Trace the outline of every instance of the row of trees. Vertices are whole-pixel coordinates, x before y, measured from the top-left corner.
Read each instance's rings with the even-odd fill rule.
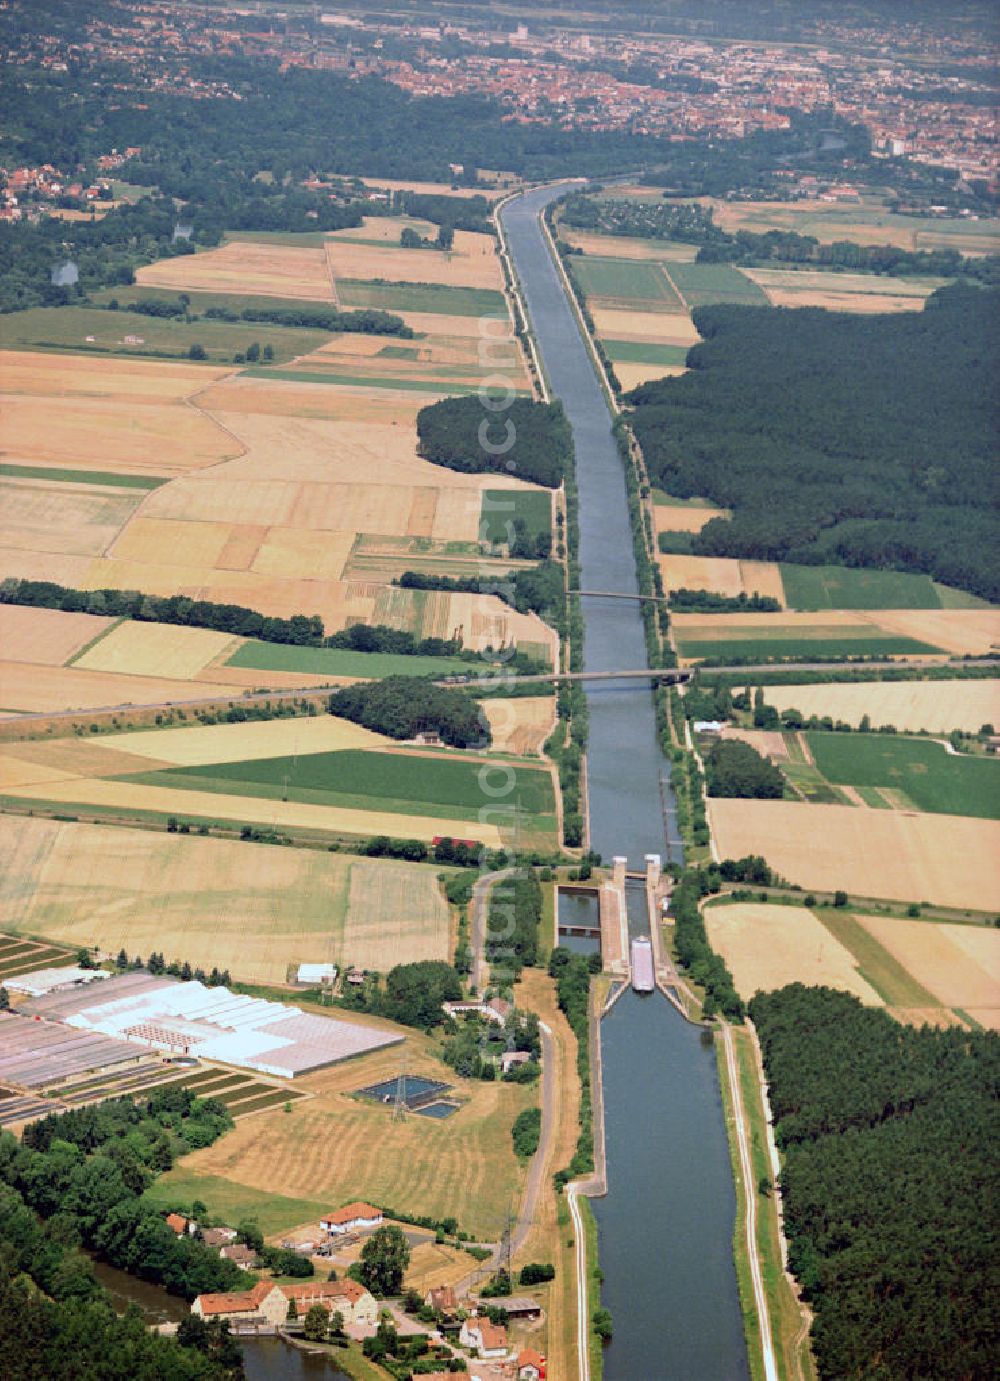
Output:
[[[675,924],[675,949],[679,963],[705,992],[703,1011],[705,1016],[712,1016],[717,1010],[733,1022],[742,1020],[744,1008],[724,959],[712,950],[706,933],[700,905],[703,899],[718,892],[724,875],[720,870],[691,868],[682,873],[671,894],[670,905]]]
[[[991,557],[995,519],[991,507],[995,421],[992,410],[992,362],[1000,352],[1000,291],[955,286],[933,293],[922,312],[868,317],[806,308],[792,311],[735,306],[697,308],[693,317],[704,340],[690,351],[687,374],[642,385],[629,394],[632,424],[654,481],[680,497],[704,495],[733,512],[732,518],[713,518],[690,543],[695,554],[918,571],[987,599],[1000,600],[1000,576]]]
[[[520,612],[534,612],[554,627],[561,628],[565,620],[565,577],[562,565],[554,561],[546,560],[533,567],[519,568],[504,576],[468,576],[454,577],[408,570],[400,576],[397,583],[403,588],[494,595]]]
[[[1000,1038],[990,1032],[899,1025],[882,1010],[862,1006],[851,994],[796,984],[752,999],[749,1010],[760,1037],[778,1142],[784,1153],[781,1182],[791,1267],[814,1314],[812,1339],[820,1377],[987,1377],[993,1375],[1000,1277],[990,1202],[997,1179],[997,1083],[1000,1078]]]
[[[535,871],[528,869],[496,882],[490,894],[485,952],[495,977],[500,974],[504,985],[515,981],[524,966],[533,966],[537,962],[539,933],[542,914],[542,888]]]
[[[572,433],[560,403],[543,403],[518,397],[500,411],[489,411],[478,396],[474,394],[445,399],[421,409],[417,416],[419,452],[426,460],[463,473],[506,473],[550,488],[558,488],[573,458]]]
[[[568,1165],[559,1169],[554,1176],[557,1187],[561,1189],[567,1182],[593,1169],[594,1158],[593,1116],[590,1081],[589,1026],[590,984],[593,974],[600,971],[600,956],[578,954],[557,945],[552,951],[549,962],[549,975],[556,980],[557,1002],[575,1035],[577,1050],[577,1070],[580,1083],[579,1131],[574,1154]]]

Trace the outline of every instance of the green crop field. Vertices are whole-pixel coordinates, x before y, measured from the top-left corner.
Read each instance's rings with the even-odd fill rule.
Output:
[[[443,380],[421,380],[388,376],[380,377],[375,374],[341,374],[328,371],[309,371],[294,369],[273,369],[265,367],[251,367],[242,371],[244,376],[288,382],[297,382],[352,387],[365,387],[394,390],[466,395],[480,392],[481,385]],[[528,390],[522,389],[513,391],[525,395]]]
[[[722,303],[755,304],[767,305],[768,299],[762,289],[731,265],[720,264],[679,263],[670,265],[670,277],[690,307]]]
[[[392,312],[409,311],[461,316],[506,315],[504,294],[494,290],[427,284],[376,282],[343,278],[337,280],[337,294],[342,308],[373,308]]]
[[[306,674],[378,679],[388,676],[442,676],[471,669],[468,662],[452,657],[416,656],[358,652],[347,649],[305,647],[248,640],[227,660],[227,665],[261,670],[301,672]]]
[[[672,365],[681,365],[685,364],[689,347],[636,341],[622,341],[611,339],[605,339],[601,342],[612,362]]]
[[[507,525],[519,520],[524,523],[528,539],[536,539],[541,533],[551,532],[552,518],[551,496],[546,490],[483,490],[480,520],[480,534],[483,540],[497,544],[507,542],[510,534]]]
[[[266,243],[296,247],[324,247],[328,233],[320,230],[299,232],[253,230],[251,231],[227,231],[225,237],[226,241]]]
[[[781,563],[781,575],[788,607],[795,610],[850,609],[887,609],[896,608],[935,609],[943,607],[937,587],[928,575],[830,566],[806,566]]]
[[[198,1199],[205,1204],[212,1216],[227,1223],[250,1219],[256,1220],[262,1232],[267,1236],[317,1219],[330,1209],[328,1200],[291,1199],[271,1191],[263,1191],[214,1175],[193,1173],[180,1166],[160,1177],[143,1194],[143,1203],[156,1209],[167,1210],[175,1206],[190,1210],[193,1202]]]
[[[2,463],[0,467],[0,477],[34,479],[47,481],[118,487],[146,490],[152,490],[167,482],[166,477],[162,478],[130,474],[85,470],[74,470],[51,467],[10,464]]]
[[[638,260],[624,260],[586,256],[576,258],[572,264],[573,271],[588,298],[599,299],[608,304],[614,303],[641,309],[659,310],[668,309],[681,310],[681,304],[659,264]]]
[[[930,740],[878,734],[809,732],[806,736],[817,767],[829,782],[841,785],[882,788],[901,792],[921,811],[1000,820],[1000,764],[990,759],[953,755],[941,744]]]
[[[79,307],[35,308],[0,317],[0,347],[7,349],[67,349],[82,353],[134,357],[161,356],[185,359],[192,344],[202,344],[209,362],[232,363],[235,352],[244,352],[256,340],[262,347],[270,344],[278,361],[315,350],[331,338],[328,332],[310,329],[278,327],[254,322],[230,322],[204,319],[189,323],[183,319],[159,318],[132,312]],[[142,345],[122,344],[125,334],[141,338]],[[143,291],[138,295],[145,299],[153,295]],[[176,293],[166,297],[176,301]]]
[[[479,779],[483,764],[454,758],[362,750],[346,750],[321,753],[209,764],[127,775],[119,780],[172,788],[291,801],[361,810],[367,809],[414,815],[442,815],[459,820],[476,820],[482,807],[490,802]],[[555,806],[549,773],[522,765],[517,774],[516,802],[529,816],[554,816]]]
[[[786,659],[806,661],[856,657],[939,655],[942,649],[904,637],[802,636],[789,632],[788,636],[708,639],[690,638],[678,631],[676,637],[679,654],[687,659],[713,659],[739,658],[744,661],[778,659]]]
[[[212,307],[238,313],[245,309],[283,309],[299,312],[315,308],[321,310],[335,310],[332,303],[308,302],[301,299],[278,296],[202,291],[191,289],[184,294],[190,299],[189,312],[194,315],[201,315]],[[177,303],[180,290],[149,286],[131,285],[97,290],[92,295],[92,300],[99,304],[106,304],[114,299],[123,307],[140,300],[153,300]],[[271,327],[272,330],[296,331],[310,328]],[[259,323],[247,322],[238,324],[256,328]],[[329,332],[314,332],[328,339]]]

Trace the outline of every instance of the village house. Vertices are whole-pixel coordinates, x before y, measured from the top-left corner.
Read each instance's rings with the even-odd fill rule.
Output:
[[[340,1234],[379,1227],[383,1221],[382,1211],[368,1203],[355,1201],[321,1218],[320,1227],[329,1234]]]
[[[234,1242],[237,1234],[235,1229],[228,1227],[215,1227],[205,1229],[202,1233],[202,1241],[205,1246],[212,1248],[220,1248]]]
[[[519,1353],[517,1359],[517,1373],[518,1381],[545,1381],[546,1373],[544,1356],[530,1348],[524,1348]]]
[[[449,1285],[443,1285],[430,1289],[425,1297],[425,1304],[436,1312],[446,1317],[453,1315],[458,1307],[458,1301],[453,1287]]]
[[[254,1271],[259,1264],[259,1259],[255,1250],[243,1244],[232,1244],[221,1248],[219,1255],[224,1259],[230,1261],[243,1271]]]
[[[507,1354],[507,1335],[505,1327],[491,1323],[487,1318],[473,1317],[464,1321],[459,1336],[459,1341],[462,1346],[472,1349],[483,1360],[505,1359]]]
[[[369,1291],[355,1281],[348,1279],[334,1282],[307,1282],[283,1285],[264,1280],[245,1292],[211,1293],[199,1295],[191,1305],[191,1312],[207,1320],[217,1318],[233,1324],[247,1323],[275,1328],[286,1323],[290,1303],[294,1300],[298,1316],[302,1318],[313,1305],[320,1305],[330,1313],[341,1312],[345,1324],[374,1328],[378,1319],[378,1305]]]
[[[169,1213],[165,1220],[167,1224],[177,1236],[183,1236],[189,1231],[189,1220],[185,1217],[177,1213]]]
[[[525,1051],[506,1051],[501,1056],[501,1073],[506,1074],[511,1069],[529,1062],[531,1058],[530,1053]]]

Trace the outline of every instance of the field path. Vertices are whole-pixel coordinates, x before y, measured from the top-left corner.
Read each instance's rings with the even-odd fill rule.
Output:
[[[474,884],[472,899],[472,915],[470,933],[472,964],[470,979],[471,985],[476,993],[482,993],[485,989],[486,970],[485,945],[488,920],[489,899],[493,886],[502,879],[514,875],[518,870],[511,868],[486,874]]]
[[[327,240],[324,245],[325,257],[328,276],[329,277],[332,300],[334,308],[341,309],[341,303],[338,295],[336,274],[331,254],[333,247],[333,242]]]
[[[747,1120],[731,1027],[727,1024],[721,1027],[732,1100],[746,1210],[745,1232],[757,1318],[759,1322],[765,1375],[766,1381],[778,1381],[778,1373],[772,1338],[770,1318],[764,1286],[757,1241],[757,1186],[754,1181],[747,1131]]]
[[[663,274],[666,278],[670,286],[676,294],[686,312],[690,315],[690,307],[683,294],[669,272],[666,264],[661,262],[659,266]]]

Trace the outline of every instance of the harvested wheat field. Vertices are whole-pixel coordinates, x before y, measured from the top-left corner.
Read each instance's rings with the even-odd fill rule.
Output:
[[[817,986],[826,985],[853,993],[866,1005],[881,1006],[883,1000],[859,972],[852,954],[806,908],[750,903],[706,907],[703,914],[710,944],[726,960],[741,998],[748,1000],[757,992],[772,991],[794,982]]]
[[[376,241],[386,244],[399,245],[401,231],[408,226],[422,236],[433,238],[437,233],[438,227],[434,223],[405,215],[401,216],[367,216],[362,218],[362,225],[358,227],[347,227],[337,230],[326,232],[326,238],[331,241],[354,240]]]
[[[0,546],[0,579],[8,577],[31,580],[48,580],[76,588],[80,588],[82,580],[92,564],[92,558],[87,556],[63,555]]]
[[[394,934],[400,947],[399,960],[447,957],[449,910],[432,867],[338,856],[316,850],[276,849],[228,841],[0,816],[0,848],[9,865],[0,884],[0,922],[6,929],[64,939],[71,944],[97,944],[112,953],[123,945],[130,954],[158,948],[203,967],[228,967],[237,979],[284,983],[289,964],[330,961],[374,966],[374,957],[385,949],[385,934]],[[401,898],[405,898],[404,923],[397,917]],[[351,917],[352,895],[363,909]],[[344,947],[349,930],[350,954]]]
[[[426,1241],[412,1248],[409,1264],[405,1274],[404,1287],[414,1289],[423,1297],[433,1288],[455,1284],[469,1274],[470,1257],[463,1251],[444,1244]]]
[[[859,915],[858,920],[881,945],[921,984],[945,1005],[975,1012],[977,1021],[994,1029],[1000,1029],[1000,935],[992,928]]]
[[[20,713],[55,713],[62,710],[108,709],[117,706],[154,704],[197,697],[217,696],[231,699],[233,687],[226,682],[202,681],[170,681],[156,676],[120,676],[112,672],[90,671],[74,666],[62,667],[40,666],[36,663],[0,661],[0,713],[10,710]]]
[[[205,629],[125,620],[115,627],[78,658],[74,665],[87,670],[166,678],[193,679],[212,661],[240,643],[232,635]]]
[[[986,655],[1000,647],[1000,609],[950,609],[924,610],[890,609],[861,615],[885,631],[932,643],[956,655]]]
[[[431,400],[427,394],[405,393],[384,389],[357,390],[322,384],[294,382],[271,375],[267,378],[242,375],[224,380],[212,387],[199,401],[225,425],[233,418],[279,415],[286,418],[380,424],[387,427],[397,423],[412,424],[418,411]]]
[[[631,311],[614,308],[592,307],[591,312],[596,334],[602,338],[623,341],[641,341],[688,346],[695,344],[701,339],[689,316],[685,313],[648,311]]]
[[[721,558],[709,558],[664,554],[657,558],[666,589],[671,591],[683,588],[706,591],[729,597],[757,594],[774,598],[784,605],[784,591],[780,569],[777,563]],[[713,515],[713,510],[686,510],[668,509],[671,522],[675,513],[682,512]]]
[[[5,659],[48,666],[61,666],[80,649],[106,631],[113,622],[110,618],[23,606],[0,604],[0,648]]]
[[[192,766],[217,762],[246,761],[281,756],[378,747],[391,744],[393,740],[351,722],[328,715],[319,715],[231,724],[204,725],[130,732],[102,737],[101,743],[110,748],[120,748],[131,754],[176,766]],[[135,771],[149,770],[149,764],[144,762]]]
[[[982,819],[881,810],[861,810],[850,806],[774,801],[712,798],[708,802],[708,814],[719,857],[740,858],[750,854],[762,854],[776,871],[790,882],[824,891],[841,889],[860,896],[983,910],[1000,910],[1000,824]]]
[[[682,365],[646,364],[620,362],[614,362],[613,366],[615,374],[623,391],[628,391],[647,381],[669,377],[677,377],[686,372],[686,367]]]
[[[451,1084],[464,1101],[460,1111],[444,1122],[416,1115],[394,1122],[389,1109],[350,1097],[350,1091],[399,1073],[399,1048],[380,1060],[360,1057],[343,1069],[337,1092],[319,1091],[335,1082],[320,1075],[304,1075],[297,1083],[318,1093],[288,1115],[277,1109],[243,1122],[210,1147],[184,1158],[184,1175],[220,1175],[230,1182],[270,1191],[279,1182],[285,1195],[340,1203],[361,1198],[380,1203],[404,1203],[410,1213],[438,1218],[454,1214],[463,1228],[482,1240],[498,1241],[512,1197],[517,1199],[524,1174],[513,1152],[509,1127],[534,1094],[510,1084],[465,1081],[430,1055],[428,1046],[414,1069],[414,1054],[410,1054],[410,1071]],[[425,1049],[408,1030],[407,1047]]]
[[[582,249],[584,254],[623,259],[680,262],[694,262],[699,248],[696,244],[621,236],[578,230],[560,223],[559,237],[572,246]]]
[[[335,283],[341,279],[437,284],[445,286],[502,289],[503,281],[493,237],[468,231],[455,230],[453,250],[447,252],[417,249],[403,249],[398,244],[368,245],[333,238],[327,239],[325,252],[329,271]]]
[[[370,837],[378,834],[429,841],[438,836],[456,836],[480,841],[494,848],[505,844],[502,827],[479,822],[312,804],[250,796],[163,787],[96,778],[53,783],[42,791],[29,787],[9,788],[9,796],[75,804],[117,811],[257,824],[280,830],[301,829]]]
[[[3,752],[8,785],[33,785],[44,780],[113,776],[150,770],[154,767],[167,768],[172,765],[165,759],[152,760],[131,751],[128,745],[111,744],[107,739],[85,739],[66,737],[61,738],[30,740],[5,745]],[[16,781],[17,770],[15,764],[21,764],[23,781]]]
[[[543,746],[555,727],[556,700],[553,696],[484,699],[481,703],[491,729],[494,749],[519,755],[540,754]]]
[[[815,289],[796,290],[777,288],[766,288],[766,294],[771,305],[776,307],[797,308],[814,307],[828,310],[864,314],[911,311],[920,311],[923,307],[925,298],[911,295],[885,295],[876,293],[864,294],[857,292],[838,293],[829,290]]]
[[[52,355],[27,351],[4,351],[2,363],[2,386],[4,394],[38,397],[61,397],[127,399],[132,405],[165,404],[184,401],[232,371],[226,368],[173,360],[151,360],[93,357],[66,354]]]
[[[680,501],[666,503],[658,499],[654,502],[653,515],[657,532],[699,532],[712,518],[729,516],[729,511],[715,507],[707,503],[703,505],[686,504]]]
[[[249,295],[266,295],[334,304],[334,298],[324,249],[289,246],[272,242],[236,241],[201,253],[162,260],[139,269],[135,277],[140,286]]]
[[[1000,725],[1000,680],[936,680],[930,681],[845,683],[840,684],[764,687],[765,701],[781,712],[790,708],[798,708],[805,717],[826,715],[856,726],[867,713],[873,726],[892,725],[901,731],[947,733],[955,729],[975,733],[985,724]]]

